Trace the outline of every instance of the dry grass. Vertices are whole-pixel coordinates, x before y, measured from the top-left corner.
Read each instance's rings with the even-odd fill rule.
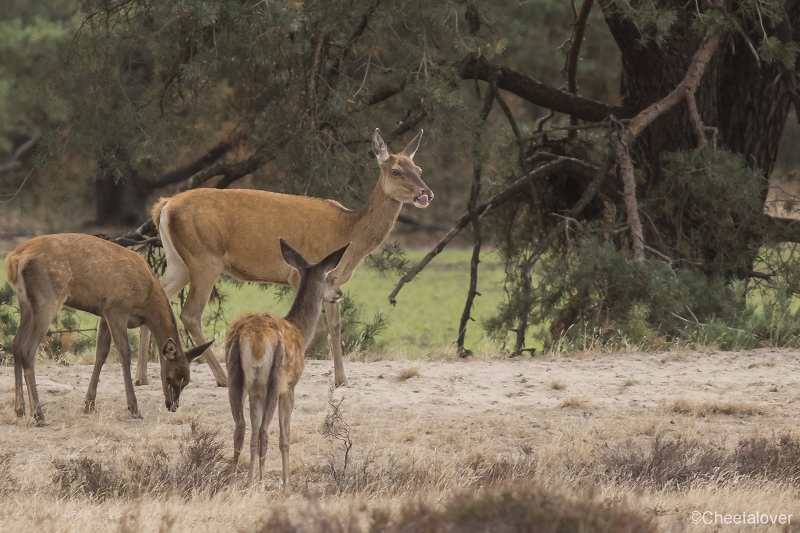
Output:
[[[562,381],[558,380],[555,380],[551,382],[550,387],[551,389],[556,390],[563,390],[566,388],[566,384]]]
[[[687,391],[710,387],[708,374],[690,366],[677,371],[646,355],[602,357],[581,361],[485,361],[442,363],[382,361],[347,365],[351,386],[329,392],[330,361],[310,361],[297,390],[290,461],[293,495],[281,495],[277,423],[270,426],[265,482],[246,490],[247,447],[235,483],[226,469],[232,452],[232,424],[225,389],[217,389],[205,364],[196,368],[178,413],[165,412],[159,384],[136,389],[145,420],[132,420],[125,411],[118,368],[103,377],[96,414],[84,416],[80,408],[90,368],[36,368],[48,409],[49,428],[16,422],[9,408],[11,371],[0,367],[0,496],[0,530],[194,532],[229,530],[252,532],[327,531],[337,533],[483,531],[678,531],[698,533],[716,529],[691,523],[691,511],[796,513],[800,499],[800,436],[795,427],[800,405],[791,391],[799,366],[792,356],[767,355],[777,361],[763,376],[756,402],[770,400],[769,408],[738,401],[748,392],[747,364],[722,364],[735,356],[710,357],[700,370],[713,369],[721,383],[714,403]],[[561,400],[549,384],[569,375],[569,388],[582,394]],[[426,377],[409,385],[391,378],[412,365]],[[731,526],[720,531],[771,532],[780,529]],[[51,383],[76,386],[66,394]],[[641,380],[624,386],[630,374]],[[780,392],[765,391],[774,381]],[[664,386],[670,372],[679,377]],[[685,364],[698,366],[699,356]],[[785,532],[799,531],[794,523]]]
[[[589,407],[589,401],[585,397],[577,396],[571,396],[564,399],[560,404],[560,408],[584,409]]]
[[[402,368],[398,376],[398,381],[405,381],[412,378],[420,376],[420,371],[418,365],[409,366]]]
[[[749,416],[753,415],[764,414],[764,410],[758,406],[751,403],[739,400],[705,401],[698,401],[685,398],[676,398],[668,409],[674,413],[689,415],[697,417],[703,417],[714,414],[737,416]]]

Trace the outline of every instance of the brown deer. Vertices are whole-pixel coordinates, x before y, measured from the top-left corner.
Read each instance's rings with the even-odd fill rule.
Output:
[[[201,324],[202,314],[217,279],[222,272],[244,281],[283,284],[298,288],[299,275],[282,260],[277,241],[281,236],[291,241],[309,261],[319,261],[329,249],[352,243],[333,276],[338,286],[347,282],[362,259],[383,242],[390,232],[404,203],[413,203],[416,207],[425,208],[433,198],[433,193],[421,179],[422,170],[412,162],[422,137],[422,129],[400,154],[390,154],[377,128],[371,140],[380,168],[380,176],[368,203],[358,210],[347,209],[335,201],[246,189],[220,190],[207,188],[191,190],[161,201],[153,208],[153,218],[159,230],[167,261],[167,267],[161,283],[170,300],[188,283],[190,287],[180,318],[197,344],[205,342]],[[326,303],[324,307],[327,318],[337,386],[347,384],[343,367],[340,335],[341,323],[339,303]],[[146,383],[146,366],[149,334],[142,328],[136,383]],[[226,386],[226,375],[210,350],[206,356],[219,386]],[[324,334],[324,323],[320,320],[317,340]]]
[[[39,425],[46,425],[37,391],[34,370],[36,352],[59,308],[63,305],[98,315],[96,359],[85,401],[85,413],[93,412],[100,371],[107,357],[112,339],[118,351],[122,365],[128,409],[136,418],[141,418],[131,379],[131,358],[126,329],[144,325],[151,330],[160,347],[162,384],[167,410],[177,409],[181,392],[190,380],[189,362],[204,352],[211,343],[197,347],[185,353],[181,348],[174,314],[161,286],[142,257],[130,250],[96,237],[80,234],[59,234],[36,237],[20,245],[7,256],[5,267],[7,279],[17,296],[20,312],[19,328],[12,344],[15,369],[15,410],[18,417],[25,417],[25,407],[22,388],[23,372],[27,386],[31,410]]]
[[[279,446],[282,458],[282,478],[284,493],[289,491],[289,467],[290,423],[294,402],[294,390],[304,368],[305,352],[313,340],[324,302],[339,303],[342,293],[331,273],[337,266],[348,248],[348,244],[330,254],[316,264],[309,264],[302,255],[281,238],[279,242],[282,256],[299,278],[297,294],[288,313],[283,320],[269,313],[249,313],[241,315],[229,328],[225,346],[229,385],[229,399],[235,424],[233,466],[235,473],[243,444],[246,426],[243,409],[244,395],[249,395],[251,427],[249,485],[253,484],[257,459],[259,467],[259,481],[263,480],[264,464],[267,447],[267,431],[277,404],[279,424]]]

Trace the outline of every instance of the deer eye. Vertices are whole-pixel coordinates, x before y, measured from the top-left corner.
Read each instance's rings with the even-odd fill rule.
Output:
[[[397,170],[393,170],[392,173],[392,175],[397,176],[401,175],[399,174],[401,173]]]

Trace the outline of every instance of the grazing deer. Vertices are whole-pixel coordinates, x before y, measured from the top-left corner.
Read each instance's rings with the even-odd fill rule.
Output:
[[[140,418],[130,372],[131,358],[126,329],[144,325],[149,328],[161,348],[162,385],[167,409],[174,411],[177,407],[181,392],[190,380],[189,362],[204,352],[210,344],[200,346],[184,353],[180,345],[176,323],[169,301],[145,261],[135,252],[96,237],[80,234],[60,234],[36,237],[20,245],[7,256],[5,267],[7,279],[17,296],[20,310],[20,324],[12,345],[15,368],[15,410],[18,417],[25,417],[25,407],[22,388],[23,371],[27,386],[31,410],[39,425],[46,425],[36,387],[34,368],[36,352],[59,308],[63,305],[98,315],[96,359],[85,401],[85,413],[93,412],[100,371],[107,357],[112,339],[118,351],[123,371],[128,408],[133,416]]]
[[[279,443],[282,459],[282,479],[284,492],[289,491],[289,467],[290,423],[294,402],[294,390],[304,368],[305,351],[314,339],[316,327],[321,315],[323,301],[330,303],[339,303],[342,293],[331,273],[339,264],[348,247],[348,244],[328,255],[317,264],[309,264],[302,255],[281,238],[279,242],[282,256],[299,278],[298,289],[293,304],[283,320],[269,313],[248,313],[238,317],[228,330],[225,349],[229,383],[229,399],[235,424],[233,466],[235,472],[243,444],[246,425],[243,410],[244,394],[249,396],[251,426],[251,459],[249,473],[249,485],[253,484],[257,458],[259,466],[259,481],[263,480],[264,463],[267,447],[267,430],[277,403],[280,435]]]
[[[187,283],[191,285],[180,318],[197,344],[206,342],[201,325],[202,314],[217,279],[222,272],[244,281],[283,284],[298,288],[299,276],[281,258],[277,243],[281,236],[291,241],[309,261],[319,261],[330,248],[352,243],[333,277],[338,287],[347,282],[362,259],[383,242],[390,232],[404,203],[413,203],[416,207],[425,208],[433,198],[433,193],[421,179],[422,170],[412,162],[422,137],[422,129],[400,154],[390,154],[377,128],[371,139],[380,169],[380,178],[367,204],[358,210],[347,209],[335,201],[246,189],[221,190],[207,188],[191,190],[161,201],[153,208],[153,218],[159,231],[168,265],[161,281],[167,295],[172,300]],[[339,303],[326,303],[324,307],[327,318],[334,364],[336,386],[346,385],[341,348],[341,320]],[[146,383],[147,350],[149,345],[148,332],[142,328],[136,383]],[[206,356],[219,386],[226,386],[225,373],[210,350]],[[314,344],[324,333],[324,323],[320,320]]]

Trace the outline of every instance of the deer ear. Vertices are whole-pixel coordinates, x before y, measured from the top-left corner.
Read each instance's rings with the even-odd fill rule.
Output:
[[[413,160],[413,158],[418,148],[423,134],[423,130],[421,128],[418,133],[406,147],[404,148],[403,153]]]
[[[290,245],[282,237],[279,240],[282,255],[285,261],[292,267],[302,274],[303,270],[308,269],[308,264],[301,254]]]
[[[333,252],[323,259],[320,263],[326,273],[329,273],[337,268],[344,254],[350,245],[349,243],[341,248]]]
[[[379,164],[383,164],[389,157],[388,149],[381,135],[380,131],[377,127],[373,132],[372,139],[372,149],[376,157]]]
[[[213,344],[213,340],[204,344],[197,346],[186,352],[186,357],[189,363],[195,359],[200,356]]]
[[[175,361],[178,351],[178,346],[172,338],[169,338],[164,345],[162,349],[162,356],[166,359],[171,361]]]

